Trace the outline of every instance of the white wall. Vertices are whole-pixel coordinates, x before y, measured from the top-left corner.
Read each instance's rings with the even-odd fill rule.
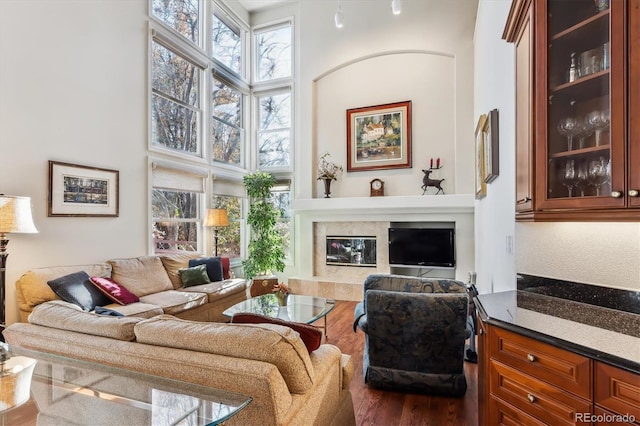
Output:
[[[8,323],[18,320],[14,283],[23,272],[36,267],[79,264],[104,261],[109,258],[147,254],[147,165],[146,158],[147,136],[146,78],[147,66],[147,0],[111,1],[34,0],[30,1],[2,1],[0,6],[0,192],[31,197],[35,224],[39,234],[11,234],[8,249],[6,297]],[[53,160],[120,170],[120,215],[116,218],[81,218],[47,217],[48,160]]]
[[[514,57],[513,46],[500,39],[510,6],[510,1],[480,0],[476,25],[475,41],[475,118],[493,108],[498,108],[500,116],[500,177],[487,186],[487,197],[476,202],[476,266],[478,274],[478,287],[481,292],[501,291],[515,288],[515,272],[523,273],[623,289],[640,290],[640,223],[515,223],[514,216],[515,194],[514,143],[515,128]],[[514,256],[506,252],[506,238],[513,235]]]

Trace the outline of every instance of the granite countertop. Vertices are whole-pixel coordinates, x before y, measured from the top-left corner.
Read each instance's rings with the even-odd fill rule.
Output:
[[[573,292],[567,292],[567,282],[546,279],[542,284],[538,281],[532,286],[528,278],[540,278],[520,275],[518,277],[518,290],[478,295],[474,300],[483,321],[589,357],[640,374],[640,316],[637,312],[640,305],[637,301],[638,292],[611,289],[583,284],[571,283]]]

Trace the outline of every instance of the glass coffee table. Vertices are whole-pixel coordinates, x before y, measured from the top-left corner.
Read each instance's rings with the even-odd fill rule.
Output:
[[[252,401],[250,397],[218,389],[73,359],[19,348],[11,348],[13,356],[26,357],[37,360],[31,380],[30,399],[21,405],[0,413],[0,424],[7,425],[64,424],[83,425],[97,424],[109,425],[219,425],[239,412]]]
[[[299,322],[310,324],[322,318],[325,321],[322,327],[325,339],[327,336],[327,323],[326,318],[327,314],[333,310],[335,306],[335,300],[303,295],[289,294],[287,298],[287,306],[279,306],[277,297],[273,294],[266,294],[260,296],[254,297],[236,304],[224,311],[223,315],[230,317],[238,313],[253,313],[281,319],[288,321]]]

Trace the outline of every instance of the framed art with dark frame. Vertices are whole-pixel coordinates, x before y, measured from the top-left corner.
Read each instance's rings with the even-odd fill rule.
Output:
[[[485,170],[484,172],[485,163],[484,156],[485,152],[484,148],[485,140],[485,131],[484,131],[487,119],[487,115],[483,114],[478,119],[475,131],[475,151],[476,155],[475,170],[475,185],[476,199],[482,199],[486,194]]]
[[[484,127],[484,152],[484,181],[489,184],[499,176],[499,138],[498,115],[498,109],[493,109],[487,114],[487,118]]]
[[[65,217],[119,217],[119,171],[54,161],[49,161],[48,217],[54,217],[58,216]]]
[[[387,169],[410,168],[412,164],[411,153],[411,101],[400,102],[352,109],[347,109],[347,172]]]

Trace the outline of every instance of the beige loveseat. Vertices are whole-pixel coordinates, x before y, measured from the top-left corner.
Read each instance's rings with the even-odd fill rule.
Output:
[[[323,344],[309,354],[297,331],[285,326],[273,324],[210,323],[180,319],[170,315],[159,315],[151,318],[106,316],[84,311],[76,305],[61,301],[52,301],[36,306],[29,317],[29,323],[14,323],[4,330],[5,339],[13,349],[23,348],[61,355],[230,391],[252,397],[252,403],[225,423],[229,425],[355,425],[355,417],[349,384],[353,375],[353,365],[350,357],[333,345]],[[53,404],[46,407],[39,415],[65,424],[70,415],[74,424],[93,424],[99,413],[70,412],[66,405]]]
[[[141,301],[127,305],[110,304],[105,307],[119,312],[126,316],[133,316],[149,318],[159,314],[170,314],[180,318],[201,321],[229,321],[222,312],[231,306],[247,298],[247,282],[243,279],[230,279],[184,288],[178,270],[188,267],[189,259],[203,256],[196,253],[144,256],[132,258],[113,259],[103,263],[69,266],[39,268],[27,272],[19,278],[16,284],[16,293],[22,322],[26,322],[30,313],[37,305],[60,299],[47,283],[50,280],[81,271],[86,272],[89,276],[110,277],[138,297]]]

